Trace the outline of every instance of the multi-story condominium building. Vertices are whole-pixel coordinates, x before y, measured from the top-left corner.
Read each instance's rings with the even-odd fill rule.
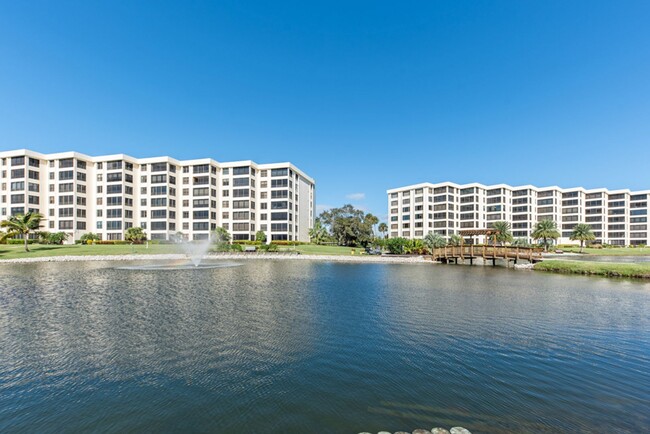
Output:
[[[169,239],[180,236],[190,240],[205,239],[219,226],[229,231],[233,240],[251,240],[258,230],[265,231],[268,241],[308,241],[314,218],[315,183],[312,179],[290,163],[258,164],[252,161],[221,163],[209,158],[181,161],[168,157],[159,157],[138,159],[122,154],[94,157],[75,152],[68,152],[45,155],[27,150],[0,151],[0,219],[34,210],[45,216],[43,231],[66,231],[74,241],[87,232],[97,233],[105,240],[122,240],[126,229],[135,226],[142,227],[151,239]]]
[[[511,223],[513,236],[531,241],[531,234],[536,223],[546,219],[555,220],[561,235],[559,243],[574,243],[569,239],[576,224],[585,223],[590,225],[596,238],[595,243],[606,243],[614,245],[648,245],[648,199],[650,190],[639,191],[596,189],[547,187],[541,188],[529,185],[515,187],[503,184],[488,186],[476,183],[461,185],[449,182],[435,184],[425,183],[388,190],[389,237],[423,238],[430,231],[447,237],[464,229],[488,229],[494,221],[507,221]]]

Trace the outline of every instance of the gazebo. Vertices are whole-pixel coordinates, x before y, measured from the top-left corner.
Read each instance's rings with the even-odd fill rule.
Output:
[[[495,229],[469,229],[465,230],[460,230],[459,235],[464,238],[465,237],[471,237],[471,243],[469,244],[474,244],[474,236],[478,236],[482,235],[486,237],[485,244],[488,244],[489,237],[495,235],[499,233],[499,231]],[[493,244],[496,244],[496,238],[493,238]]]

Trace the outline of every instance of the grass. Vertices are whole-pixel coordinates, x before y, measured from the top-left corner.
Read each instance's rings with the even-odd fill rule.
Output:
[[[31,252],[25,252],[22,244],[0,245],[0,259],[8,259],[38,257],[69,256],[119,255],[138,254],[158,254],[185,253],[178,245],[168,244],[150,244],[148,248],[144,245],[47,245],[33,244],[29,246]],[[335,246],[309,245],[297,245],[294,249],[301,254],[320,255],[350,255],[353,250],[355,255],[359,255],[365,251],[361,248],[354,248]],[[279,251],[293,251],[294,246],[280,246]]]
[[[584,248],[583,254],[595,255],[602,256],[646,256],[650,255],[650,248],[646,247],[644,248],[603,248],[599,249],[591,248]],[[565,252],[579,253],[579,247],[574,247],[566,248],[562,247],[561,249]],[[549,250],[549,252],[553,252],[553,250]]]
[[[150,244],[148,249],[145,245],[50,245],[30,244],[30,252],[25,252],[23,245],[8,245],[0,245],[0,259],[7,259],[37,257],[67,256],[102,255],[150,254],[182,253],[178,246],[167,244]]]
[[[595,275],[610,277],[650,278],[650,263],[616,263],[594,262],[576,261],[554,260],[545,260],[534,265],[535,270],[572,274]]]
[[[295,252],[296,251],[302,254],[317,255],[334,255],[338,256],[347,255],[352,255],[352,251],[354,251],[354,255],[366,254],[363,248],[354,248],[337,246],[327,245],[321,245],[305,244],[295,246]],[[281,246],[280,251],[293,251],[294,247],[292,246]]]

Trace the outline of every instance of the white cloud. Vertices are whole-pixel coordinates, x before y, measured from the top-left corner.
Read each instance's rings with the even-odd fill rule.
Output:
[[[350,200],[357,201],[364,200],[365,198],[365,193],[353,193],[346,195],[346,198]]]

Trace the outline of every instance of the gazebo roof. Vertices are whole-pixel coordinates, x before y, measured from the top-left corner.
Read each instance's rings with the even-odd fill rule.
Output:
[[[487,236],[493,235],[499,233],[499,231],[494,229],[468,229],[466,230],[460,230],[459,233],[462,236],[468,236],[489,235]]]

